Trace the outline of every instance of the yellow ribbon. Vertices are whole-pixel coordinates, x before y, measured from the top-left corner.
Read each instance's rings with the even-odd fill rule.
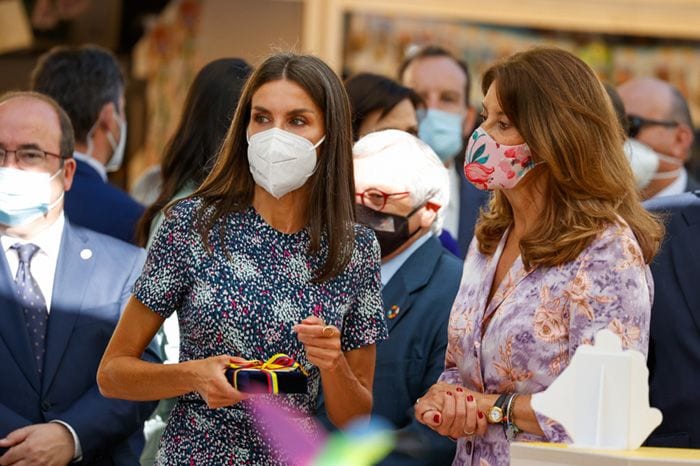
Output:
[[[237,374],[242,371],[246,370],[263,372],[268,377],[268,392],[274,394],[278,394],[278,387],[277,372],[291,372],[295,370],[301,371],[308,378],[308,374],[301,365],[289,356],[283,353],[277,353],[264,362],[260,360],[249,360],[243,363],[229,363],[229,367],[234,369],[233,381],[235,390],[238,390],[237,381]]]

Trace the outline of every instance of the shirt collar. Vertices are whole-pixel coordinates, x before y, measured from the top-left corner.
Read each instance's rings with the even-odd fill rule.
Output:
[[[433,234],[429,232],[418,239],[405,250],[396,256],[386,262],[381,264],[381,278],[382,286],[385,286],[411,255],[424,244]]]
[[[22,244],[31,243],[36,245],[41,249],[39,250],[52,258],[58,257],[62,235],[65,223],[65,217],[62,211],[58,218],[50,225],[31,238],[23,239],[6,235],[0,236],[0,243],[6,253],[14,244],[18,243]]]
[[[105,167],[101,163],[90,156],[86,154],[76,151],[74,151],[74,157],[75,159],[85,163],[93,168],[100,176],[104,182],[107,182],[107,173]]]
[[[669,185],[652,197],[656,198],[665,196],[681,194],[685,192],[688,178],[687,170],[683,167],[681,167],[678,177]]]

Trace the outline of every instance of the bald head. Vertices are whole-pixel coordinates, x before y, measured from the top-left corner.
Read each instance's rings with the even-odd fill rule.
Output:
[[[0,107],[4,107],[5,113],[11,113],[4,116],[15,124],[34,124],[38,128],[42,127],[48,131],[58,129],[58,152],[63,158],[72,157],[74,149],[74,136],[72,124],[68,116],[55,100],[48,96],[34,92],[24,91],[22,92],[10,92],[0,95]]]
[[[651,119],[676,121],[692,127],[692,122],[686,100],[677,88],[665,81],[654,78],[645,77],[632,79],[619,86],[618,91],[626,109],[627,114]]]

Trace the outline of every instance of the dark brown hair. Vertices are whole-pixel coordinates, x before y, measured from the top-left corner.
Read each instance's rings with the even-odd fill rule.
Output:
[[[124,91],[125,79],[116,57],[108,50],[95,45],[84,45],[79,47],[61,46],[54,47],[40,57],[30,76],[30,89],[48,95],[55,99],[69,116],[73,125],[76,141],[86,142],[87,134],[95,123],[103,106],[111,101],[115,106],[115,111],[119,112],[119,100]]]
[[[232,120],[243,86],[252,69],[244,60],[233,58],[223,58],[209,63],[200,70],[190,87],[183,108],[183,112],[174,134],[165,149],[160,174],[162,188],[158,197],[152,205],[148,207],[139,221],[136,233],[137,244],[143,246],[147,245],[153,218],[172,201],[175,196],[189,181],[198,187],[209,173]]]
[[[629,225],[639,244],[645,262],[649,263],[658,250],[663,233],[662,223],[643,207],[636,189],[630,165],[623,151],[623,132],[602,84],[591,69],[581,60],[569,52],[554,48],[536,48],[512,56],[488,69],[481,82],[484,94],[494,84],[500,107],[531,149],[535,161],[544,163],[538,174],[544,177],[545,207],[534,229],[521,239],[520,248],[524,266],[556,266],[573,260],[606,228],[623,220]],[[475,233],[481,253],[490,255],[494,253],[505,231],[513,222],[513,211],[505,195],[496,189],[486,212],[481,214]]]
[[[336,276],[344,270],[350,259],[354,246],[354,180],[352,160],[352,144],[349,101],[340,79],[323,61],[314,56],[280,53],[267,58],[250,77],[244,89],[232,123],[213,169],[202,185],[193,195],[204,199],[196,220],[200,234],[207,245],[210,232],[217,221],[230,213],[243,211],[252,204],[255,183],[249,169],[246,131],[251,115],[252,97],[261,86],[272,81],[287,80],[300,86],[324,113],[326,137],[321,145],[315,172],[307,182],[310,186],[310,195],[307,226],[310,240],[309,254],[320,254],[322,237],[326,239],[328,249],[323,266],[315,272],[314,282],[321,282]],[[219,235],[225,234],[221,226]]]
[[[402,85],[387,77],[370,73],[360,73],[351,77],[345,81],[345,87],[351,104],[353,139],[359,140],[359,130],[363,122],[369,114],[377,110],[381,111],[380,118],[384,117],[401,102],[405,99],[409,99],[415,110],[422,104],[422,99],[411,89]]]

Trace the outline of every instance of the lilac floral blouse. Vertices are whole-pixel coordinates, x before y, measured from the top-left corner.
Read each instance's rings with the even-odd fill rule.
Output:
[[[645,265],[639,245],[629,227],[625,224],[611,226],[605,230],[572,262],[556,267],[537,267],[526,271],[520,257],[516,259],[487,306],[488,295],[507,235],[507,231],[493,256],[485,256],[479,252],[476,237],[472,242],[466,259],[460,288],[451,312],[445,370],[439,380],[449,383],[462,385],[474,391],[492,394],[510,392],[530,394],[545,390],[568,364],[577,347],[582,344],[592,344],[594,336],[600,329],[609,328],[621,337],[624,347],[647,353],[653,285],[649,267]],[[509,445],[501,425],[490,425],[484,437],[473,436],[459,439],[454,465],[496,466],[509,464]],[[545,437],[524,433],[518,436],[517,441],[541,441],[564,442],[570,441],[563,427],[551,419],[535,413]],[[481,322],[490,315],[491,319],[482,335]]]

